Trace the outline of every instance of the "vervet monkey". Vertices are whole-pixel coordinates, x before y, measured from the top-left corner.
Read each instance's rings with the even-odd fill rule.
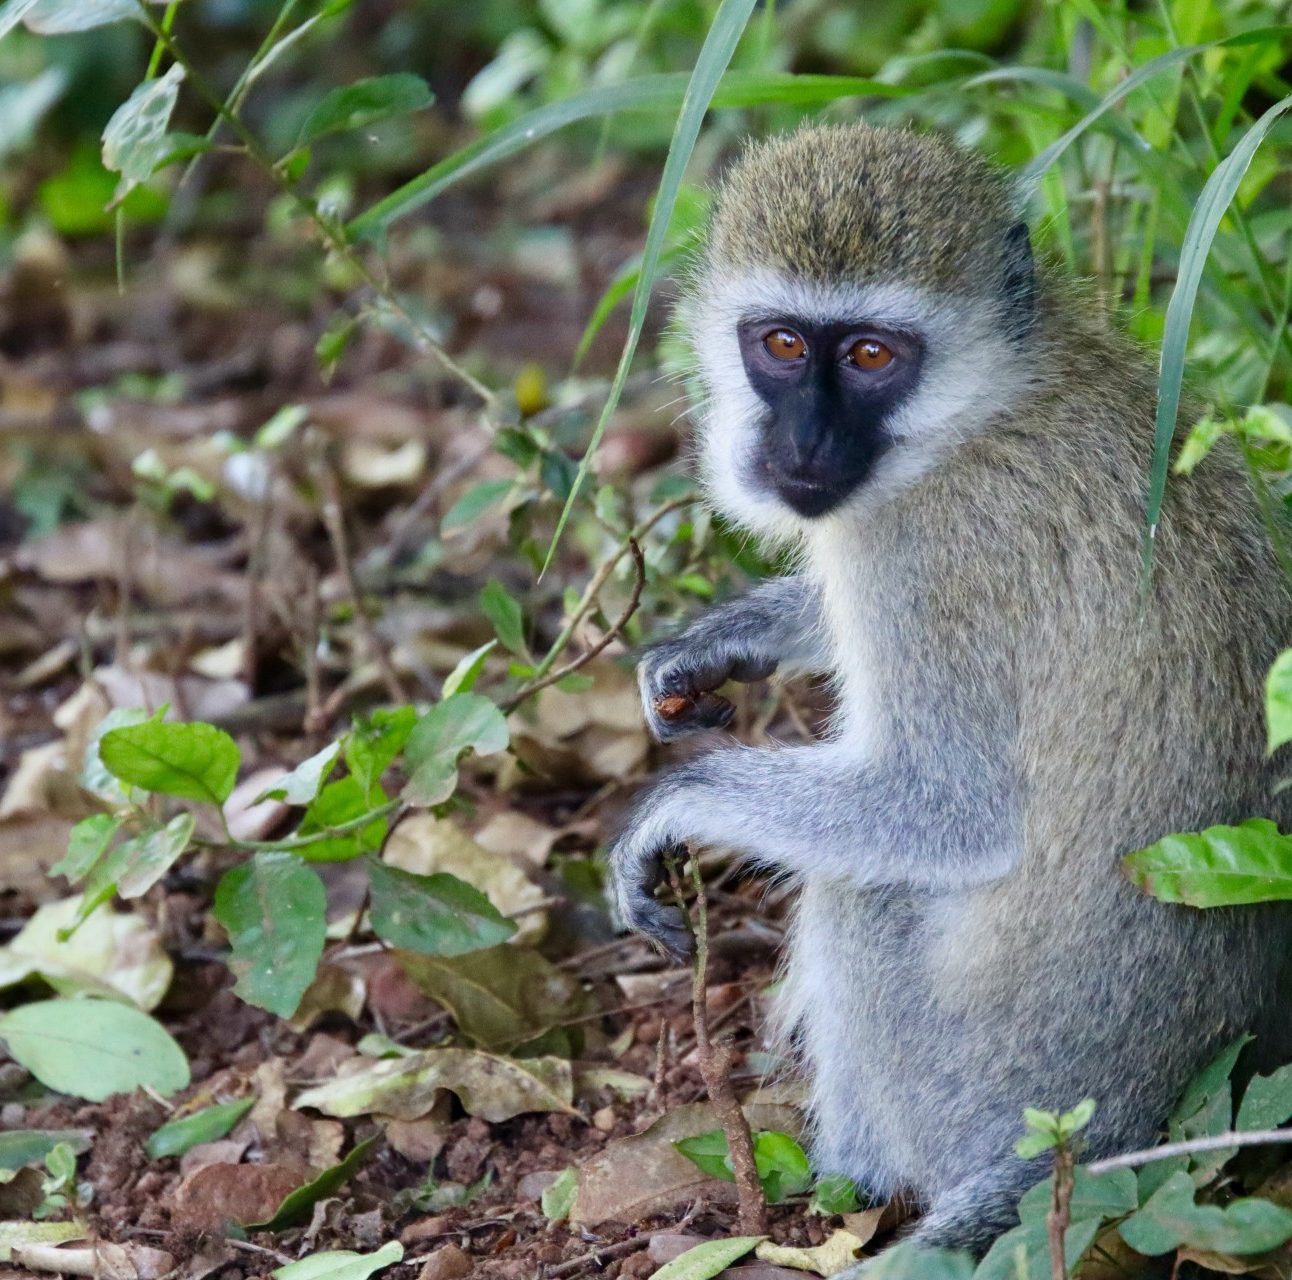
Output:
[[[1204,911],[1157,903],[1128,883],[1118,860],[1169,833],[1279,814],[1263,744],[1262,681],[1274,654],[1292,638],[1292,611],[1239,460],[1218,455],[1167,490],[1147,600],[1140,600],[1141,553],[1156,383],[1149,360],[1052,272],[1036,267],[1007,182],[983,160],[931,135],[851,124],[807,129],[751,147],[723,182],[681,313],[702,387],[697,443],[708,498],[735,525],[792,550],[799,570],[713,611],[647,655],[639,671],[647,716],[660,739],[726,722],[719,685],[793,667],[828,675],[836,698],[828,733],[813,745],[724,746],[666,773],[643,795],[611,853],[614,898],[625,921],[679,955],[690,942],[679,911],[654,899],[661,855],[684,844],[728,845],[801,886],[788,943],[781,1015],[810,1083],[811,1150],[818,1171],[846,1173],[874,1197],[909,1187],[924,1207],[915,1242],[980,1251],[1016,1220],[1016,1200],[1048,1170],[1013,1154],[1025,1105],[1058,1109],[1096,1098],[1087,1151],[1098,1156],[1151,1143],[1192,1072],[1241,1032],[1268,1034],[1289,942],[1288,914],[1279,907]]]

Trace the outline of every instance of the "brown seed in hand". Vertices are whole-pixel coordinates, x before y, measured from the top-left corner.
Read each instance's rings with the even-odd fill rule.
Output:
[[[663,720],[672,721],[679,719],[689,711],[693,705],[691,700],[683,695],[670,695],[658,699],[655,704],[655,711]]]

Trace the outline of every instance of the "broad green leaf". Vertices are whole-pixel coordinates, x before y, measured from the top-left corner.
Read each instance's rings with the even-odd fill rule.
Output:
[[[573,1206],[577,1194],[579,1179],[578,1170],[572,1166],[563,1171],[541,1194],[540,1206],[546,1218],[552,1222],[559,1222],[568,1218]]]
[[[690,1249],[664,1265],[653,1273],[652,1280],[710,1280],[753,1249],[764,1236],[748,1236],[709,1240]]]
[[[365,719],[357,720],[345,740],[345,757],[348,768],[366,797],[373,794],[375,785],[379,784],[385,771],[404,748],[417,719],[415,708],[406,706],[393,709],[378,709]]]
[[[196,1145],[216,1141],[226,1136],[256,1103],[254,1096],[226,1103],[213,1105],[169,1121],[157,1128],[147,1139],[145,1149],[150,1160],[182,1155]]]
[[[26,1166],[39,1164],[59,1145],[69,1146],[76,1155],[89,1150],[95,1132],[91,1129],[58,1129],[54,1130],[17,1130],[0,1133],[0,1171],[12,1171]]]
[[[511,653],[524,657],[527,653],[523,630],[523,616],[520,604],[512,597],[497,579],[490,579],[478,596],[481,610],[494,626],[500,642]]]
[[[1174,834],[1123,859],[1123,868],[1132,881],[1157,900],[1199,907],[1241,905],[1292,898],[1292,837],[1280,834],[1275,823],[1264,819],[1252,819],[1239,826],[1215,826],[1196,834]]]
[[[482,671],[488,656],[497,646],[497,639],[488,642],[461,658],[445,679],[441,697],[446,699],[457,693],[472,691]]]
[[[507,479],[484,480],[469,489],[458,498],[441,519],[441,533],[444,534],[470,523],[501,502],[514,488],[514,481]]]
[[[976,1270],[972,1272],[974,1280],[1051,1280],[1052,1275],[1047,1226],[1044,1220],[1022,1223],[997,1239]],[[1100,1220],[1090,1219],[1083,1222],[1073,1222],[1064,1235],[1064,1254],[1069,1274],[1093,1242],[1100,1229]]]
[[[506,722],[496,705],[487,698],[473,693],[457,693],[436,704],[418,720],[405,747],[405,766],[410,778],[403,792],[403,798],[413,804],[432,806],[449,798],[456,786],[458,760],[465,751],[472,750],[483,756],[504,750],[510,740]]]
[[[619,403],[645,323],[649,299],[657,277],[666,234],[703,121],[757,0],[721,0],[698,56],[680,108],[660,182],[642,254],[642,264],[631,307],[628,331],[613,382],[554,530],[543,565],[543,572],[548,568],[608,424]]]
[[[1166,312],[1160,361],[1154,447],[1147,500],[1142,579],[1147,591],[1159,517],[1164,499],[1171,447],[1175,433],[1193,311],[1204,268],[1217,230],[1263,139],[1292,104],[1292,94],[1268,108],[1211,174],[1193,208],[1180,252],[1176,281]]]
[[[809,1213],[827,1216],[857,1212],[860,1207],[856,1184],[844,1174],[824,1175],[816,1181],[808,1207]]]
[[[85,877],[112,842],[123,823],[124,817],[117,815],[99,813],[83,819],[75,825],[69,835],[68,850],[64,857],[49,868],[49,876],[62,875],[73,885]]]
[[[119,780],[107,769],[102,760],[100,750],[103,738],[112,731],[118,728],[146,723],[150,718],[147,712],[138,708],[113,708],[96,726],[85,749],[80,778],[82,785],[99,797],[112,804],[124,804],[128,799],[126,791]]]
[[[1292,1212],[1270,1202],[1255,1198],[1237,1199],[1225,1207],[1196,1204],[1194,1183],[1186,1173],[1177,1173],[1164,1183],[1141,1210],[1120,1225],[1120,1234],[1131,1248],[1150,1257],[1170,1252],[1182,1245],[1212,1252],[1240,1255],[1263,1252],[1277,1247],[1292,1238]]]
[[[401,1261],[404,1253],[402,1244],[394,1239],[370,1255],[346,1250],[321,1252],[275,1269],[271,1274],[281,1280],[366,1280],[377,1271]]]
[[[729,1182],[735,1182],[725,1133],[721,1128],[674,1141],[672,1146],[708,1176]]]
[[[906,1242],[900,1242],[881,1253],[867,1264],[866,1273],[867,1280],[974,1280],[975,1266],[969,1255],[938,1249],[928,1249]],[[1017,1280],[1012,1274],[1008,1280]]]
[[[297,806],[307,805],[315,799],[338,758],[341,746],[340,742],[333,742],[301,763],[261,793],[256,800],[256,804],[275,799]]]
[[[297,857],[287,852],[262,852],[225,873],[217,888],[213,914],[229,935],[232,951],[229,965],[236,978],[235,991],[248,1002],[285,1018],[293,1015],[315,974],[325,941],[326,894],[318,875]]]
[[[174,63],[162,76],[142,82],[113,115],[103,132],[102,158],[105,168],[120,172],[127,189],[145,181],[152,175],[168,146],[166,134],[186,70],[180,63]]]
[[[456,152],[390,194],[350,222],[346,230],[353,239],[373,236],[432,200],[452,186],[516,154],[561,129],[579,121],[629,111],[671,111],[683,103],[692,78],[686,72],[643,76],[611,85],[599,86],[527,113],[492,134]],[[728,71],[713,97],[713,107],[746,107],[778,102],[804,106],[824,103],[847,97],[906,97],[918,92],[911,88],[859,77]]]
[[[1242,1132],[1274,1128],[1285,1123],[1292,1115],[1292,1063],[1281,1067],[1268,1075],[1253,1077],[1244,1090],[1234,1127]]]
[[[341,1162],[325,1170],[309,1182],[293,1191],[286,1196],[271,1219],[263,1223],[249,1225],[248,1231],[279,1231],[299,1224],[310,1216],[310,1212],[316,1203],[336,1193],[368,1159],[379,1138],[374,1136],[356,1145]]]
[[[387,797],[379,784],[370,783],[366,786],[354,775],[329,782],[307,809],[298,832],[298,838],[318,837],[295,847],[298,856],[308,861],[347,861],[380,848],[389,826],[386,816],[378,816],[355,829],[339,835],[326,835],[329,830],[361,819],[385,803]]]
[[[1102,1174],[1093,1174],[1080,1165],[1074,1169],[1074,1181],[1070,1211],[1071,1222],[1082,1222],[1093,1218],[1101,1220],[1120,1217],[1135,1210],[1139,1204],[1135,1171],[1128,1169],[1113,1170]],[[1025,1222],[1044,1219],[1051,1207],[1053,1180],[1052,1175],[1033,1186],[1020,1200],[1018,1210],[1020,1218]]]
[[[227,799],[234,786],[240,758],[236,742],[224,731],[204,722],[167,722],[155,718],[140,724],[114,729],[104,736],[98,750],[105,766],[118,779],[148,791],[219,806]]]
[[[166,1096],[189,1085],[189,1066],[181,1048],[156,1021],[132,1005],[96,999],[54,999],[21,1005],[0,1017],[0,1038],[6,1043],[10,1056],[51,1090],[97,1102],[117,1093],[129,1093],[145,1085]]]
[[[1268,731],[1268,750],[1272,753],[1281,746],[1292,740],[1292,649],[1286,649],[1279,654],[1268,673],[1266,684],[1266,708]]]
[[[369,863],[371,893],[370,918],[375,934],[394,945],[416,953],[439,956],[455,956],[500,944],[516,933],[517,925],[499,913],[481,891],[450,873],[418,875],[373,859]]]
[[[790,1135],[776,1131],[763,1131],[754,1136],[754,1154],[757,1171],[767,1199],[772,1203],[779,1203],[788,1198],[806,1191],[812,1182],[811,1169],[806,1155],[800,1145]]]
[[[1232,1072],[1243,1049],[1253,1038],[1245,1034],[1227,1045],[1193,1077],[1170,1116],[1173,1123],[1182,1123],[1201,1111],[1210,1100],[1222,1093],[1228,1096]]]
[[[331,133],[360,129],[388,118],[412,113],[430,107],[435,97],[422,77],[405,72],[365,78],[330,90],[302,123],[296,144],[299,148]]]
[[[195,822],[192,814],[186,812],[177,815],[165,826],[148,831],[121,843],[95,865],[86,879],[84,887],[83,917],[115,893],[124,899],[138,898],[155,885],[188,848],[193,837]]]

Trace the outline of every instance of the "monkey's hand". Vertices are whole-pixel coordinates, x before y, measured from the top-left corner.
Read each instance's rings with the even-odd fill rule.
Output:
[[[638,667],[638,678],[646,718],[652,735],[663,743],[706,729],[727,727],[734,714],[734,704],[714,692],[729,680],[751,682],[769,677],[778,665],[777,658],[755,652],[746,637],[724,637],[700,625],[649,650]]]
[[[665,856],[677,852],[679,865],[685,852],[671,841],[660,839],[658,826],[640,804],[611,848],[609,859],[611,895],[619,918],[624,925],[645,936],[679,962],[688,962],[693,950],[693,937],[684,912],[679,908],[659,901],[655,896],[656,887],[665,879]]]

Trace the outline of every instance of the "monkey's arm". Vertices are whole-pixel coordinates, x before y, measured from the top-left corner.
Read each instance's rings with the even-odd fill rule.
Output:
[[[679,635],[650,648],[639,666],[638,674],[645,715],[652,734],[663,743],[702,729],[726,727],[734,711],[731,703],[712,692],[729,680],[748,682],[766,678],[781,665],[821,671],[829,661],[821,628],[821,608],[816,588],[802,575],[767,580],[743,597],[720,606],[694,621]]]
[[[667,774],[640,799],[611,853],[612,889],[623,923],[648,935],[677,956],[686,956],[691,939],[679,911],[653,898],[664,854],[684,844],[734,845],[754,861],[791,874],[840,879],[861,887],[896,885],[953,890],[1000,877],[1015,864],[1022,848],[1017,790],[1005,749],[990,751],[949,731],[940,739],[895,748],[882,760],[859,761],[832,744],[775,749],[738,747],[720,750]]]

